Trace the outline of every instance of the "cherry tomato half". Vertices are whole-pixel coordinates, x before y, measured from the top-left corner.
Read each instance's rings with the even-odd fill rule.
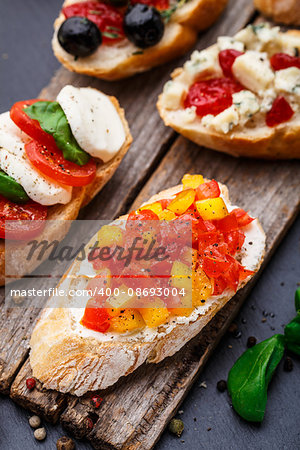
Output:
[[[232,67],[236,58],[244,53],[233,49],[227,49],[222,51],[219,54],[219,62],[223,72],[224,76],[228,77],[232,77],[233,76],[232,71]]]
[[[226,77],[220,78],[210,79],[194,83],[190,88],[184,102],[184,107],[188,108],[192,106],[196,106],[196,112],[199,117],[202,117],[209,114],[217,115],[232,105],[232,94],[240,91],[244,89],[242,85],[233,79]]]
[[[83,1],[69,5],[63,8],[62,11],[66,18],[77,16],[82,16],[87,18],[96,24],[102,33],[103,43],[108,44],[113,44],[125,38],[123,27],[123,14],[118,9],[111,5],[97,1],[89,1],[81,2]]]
[[[54,138],[49,134],[42,129],[38,121],[33,119],[28,116],[23,109],[41,100],[39,99],[33,99],[31,100],[19,101],[13,105],[10,111],[10,117],[14,122],[23,132],[43,145],[52,147],[56,145]]]
[[[39,234],[43,229],[45,225],[47,216],[47,207],[31,201],[21,204],[17,204],[8,200],[2,196],[0,196],[0,238],[3,238],[15,240],[25,240],[30,239]]]
[[[291,119],[291,118],[294,114],[293,110],[287,101],[283,96],[278,96],[274,101],[271,110],[267,112],[266,119],[266,123],[269,127],[273,127],[285,122]]]
[[[292,67],[296,67],[300,69],[300,57],[294,57],[284,53],[276,53],[271,57],[270,62],[273,69],[273,70],[278,71],[276,70],[281,70]]]
[[[80,166],[72,162],[65,160],[62,151],[56,146],[44,146],[33,140],[26,144],[25,145],[25,150],[28,158],[34,167],[35,167],[42,173],[60,183],[70,186],[85,186],[92,182],[96,174],[96,163],[91,157],[87,164]]]

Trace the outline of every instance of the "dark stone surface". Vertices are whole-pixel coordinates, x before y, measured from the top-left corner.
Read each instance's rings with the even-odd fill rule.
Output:
[[[265,449],[295,450],[300,447],[300,435],[299,422],[300,404],[299,382],[300,360],[293,356],[294,367],[292,372],[285,372],[281,363],[270,386],[265,421],[260,425],[249,424],[240,419],[231,408],[228,394],[218,392],[216,385],[219,380],[227,378],[228,371],[239,355],[245,350],[248,336],[255,336],[259,342],[275,333],[281,333],[284,325],[295,315],[293,298],[294,292],[300,279],[300,254],[299,241],[300,219],[299,217],[275,254],[241,311],[236,321],[241,337],[237,339],[230,335],[225,336],[193,387],[180,409],[182,413],[178,416],[184,421],[185,429],[180,439],[172,436],[166,431],[157,445],[157,450],[180,449],[211,449],[216,450]],[[0,112],[4,112],[17,100],[32,98],[46,85],[59,65],[52,53],[50,43],[53,22],[63,0],[1,0],[0,29],[0,89],[1,95]],[[36,442],[28,422],[30,413],[15,405],[6,397],[0,397],[0,450],[31,450],[37,448],[52,449],[56,448],[56,440],[65,433],[60,426],[45,425],[48,433],[47,439],[43,442]],[[77,442],[75,447],[82,450],[91,448],[88,443]],[[201,387],[202,381],[206,382],[207,388]]]

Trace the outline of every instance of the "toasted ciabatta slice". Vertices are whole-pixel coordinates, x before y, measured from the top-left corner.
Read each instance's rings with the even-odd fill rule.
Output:
[[[84,327],[80,322],[84,312],[84,308],[72,307],[73,299],[65,297],[62,301],[54,297],[50,298],[33,332],[30,343],[30,362],[34,376],[42,382],[44,387],[74,394],[79,396],[88,391],[104,389],[113,384],[121,377],[131,373],[144,362],[158,363],[165,358],[174,354],[199,332],[231,298],[234,294],[233,290],[227,289],[220,295],[212,295],[204,301],[197,298],[199,306],[195,307],[191,314],[186,316],[173,316],[156,328],[150,328],[146,327],[136,331],[124,333],[109,332],[101,333]],[[243,228],[245,235],[245,242],[239,252],[239,259],[242,265],[254,272],[238,284],[238,289],[244,286],[259,268],[263,259],[265,243],[265,235],[257,219]],[[86,266],[81,266],[81,261],[75,261],[57,287],[67,292],[71,289],[83,289],[88,281],[82,279],[82,274],[88,274]],[[183,185],[178,185],[151,197],[145,205],[164,199],[172,199],[183,190]],[[221,194],[229,211],[235,208],[230,205],[227,188],[219,183]],[[95,235],[88,245],[90,249],[97,239]],[[63,307],[52,307],[55,301],[55,306],[65,305]],[[127,219],[126,215],[120,219]]]
[[[270,58],[277,53],[284,53],[290,56],[298,56],[300,49],[300,32],[296,30],[281,34],[278,27],[272,28],[266,23],[255,25],[250,25],[232,37],[219,37],[216,44],[203,51],[195,51],[183,67],[175,70],[172,75],[172,81],[167,82],[157,104],[161,116],[166,124],[199,145],[224,152],[232,155],[273,159],[300,158],[300,68],[296,67],[289,67],[283,70],[273,70],[270,63]],[[239,51],[240,55],[234,61],[231,70],[235,80],[239,83],[238,91],[232,95],[232,105],[215,116],[203,110],[196,112],[196,106],[189,101],[189,89],[198,82],[204,81],[208,85],[211,79],[219,78],[224,79],[224,74],[219,62],[219,55],[227,50]],[[274,126],[267,126],[267,118],[272,112],[274,100],[282,96],[290,105],[286,107],[291,111],[291,115],[281,123]]]
[[[87,205],[99,192],[110,179],[118,167],[130,147],[132,140],[128,124],[126,120],[124,111],[120,106],[118,100],[112,96],[108,96],[115,107],[122,122],[125,132],[125,139],[123,144],[119,150],[112,159],[105,163],[97,162],[97,169],[95,178],[89,185],[81,187],[73,188],[71,200],[66,205],[58,204],[48,208],[47,223],[41,235],[39,235],[39,239],[51,242],[54,240],[62,240],[69,230],[72,221],[76,219],[81,208]],[[42,259],[38,259],[38,255],[35,255],[27,261],[28,247],[17,241],[14,246],[10,241],[10,251],[14,251],[14,274],[23,274],[28,273],[35,269],[41,262],[47,258],[51,249],[45,252]],[[9,280],[5,274],[5,243],[4,239],[0,239],[0,286]]]
[[[300,25],[300,4],[299,0],[254,0],[254,3],[257,9],[267,16],[272,18],[275,22],[282,23],[290,25]]]
[[[195,44],[198,32],[207,28],[216,21],[219,16],[226,6],[228,0],[188,0],[172,14],[170,21],[166,24],[163,37],[159,43],[142,51],[127,39],[125,38],[120,42],[109,45],[100,45],[96,52],[89,56],[76,58],[64,50],[59,43],[57,37],[57,33],[59,28],[65,19],[61,12],[54,25],[54,33],[52,44],[55,55],[62,64],[67,68],[72,71],[108,80],[114,80],[128,77],[140,72],[143,72],[173,59],[185,53]],[[66,0],[62,6],[67,6],[78,2],[78,0]]]

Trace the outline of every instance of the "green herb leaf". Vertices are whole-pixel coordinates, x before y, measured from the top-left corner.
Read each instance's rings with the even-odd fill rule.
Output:
[[[270,338],[247,350],[236,362],[229,373],[228,380],[228,390],[232,400],[233,407],[240,416],[249,421],[257,422],[261,422],[264,416],[267,400],[267,389],[270,381],[276,368],[283,356],[285,339],[282,334],[276,334]]]
[[[4,196],[7,199],[16,203],[21,202],[25,202],[29,200],[29,198],[27,194],[23,188],[15,179],[11,177],[1,170],[0,171],[0,194]]]
[[[300,287],[296,290],[295,295],[295,305],[296,311],[299,311],[300,309]]]
[[[285,327],[284,332],[285,338],[286,348],[292,352],[300,356],[300,310],[299,310],[296,317],[288,324]]]
[[[185,4],[188,0],[178,0],[177,4],[176,4],[165,10],[159,12],[165,21],[165,23],[168,23],[170,21],[171,17],[175,12],[176,10]]]
[[[58,147],[63,153],[64,158],[81,166],[85,164],[89,161],[90,157],[79,145],[73,135],[64,112],[58,102],[43,101],[39,101],[24,109],[27,115],[31,118],[38,121],[42,129],[49,134],[52,135]]]
[[[112,39],[114,39],[119,38],[119,34],[115,33],[105,32],[100,33],[103,34],[101,35]]]

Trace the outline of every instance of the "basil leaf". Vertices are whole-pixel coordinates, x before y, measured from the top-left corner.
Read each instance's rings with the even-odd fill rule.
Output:
[[[21,202],[25,202],[29,200],[29,198],[27,194],[21,185],[15,180],[4,172],[0,170],[0,194],[4,196],[7,199],[11,201],[16,203]]]
[[[267,389],[270,381],[276,368],[283,356],[285,339],[283,335],[277,334],[249,349],[238,359],[230,371],[228,378],[228,390],[232,400],[233,407],[240,416],[249,421],[258,422],[262,421],[265,413],[267,398]]]
[[[287,349],[300,356],[300,311],[298,311],[297,315],[290,323],[286,325],[284,331],[286,347]]]
[[[58,102],[43,101],[39,101],[24,109],[25,113],[31,118],[38,121],[42,129],[49,134],[52,135],[58,147],[62,152],[65,159],[81,166],[85,164],[89,161],[90,157],[78,144],[71,130],[64,112]]]
[[[300,287],[296,290],[295,295],[295,305],[296,311],[299,311],[300,309]]]

